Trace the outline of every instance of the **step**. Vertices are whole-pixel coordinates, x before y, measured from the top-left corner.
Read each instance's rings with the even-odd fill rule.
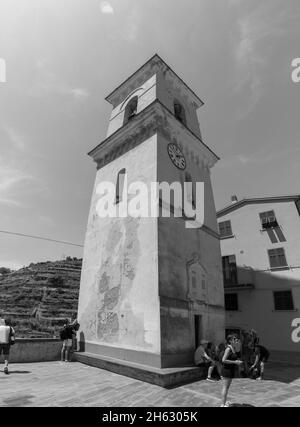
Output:
[[[142,381],[157,385],[164,388],[170,388],[200,380],[206,378],[207,373],[207,369],[193,366],[174,368],[165,368],[163,369],[139,364],[96,354],[84,352],[74,352],[74,360],[78,361],[78,362],[126,376]]]

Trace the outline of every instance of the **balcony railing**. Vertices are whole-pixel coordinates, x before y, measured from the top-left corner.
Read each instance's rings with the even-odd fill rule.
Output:
[[[224,284],[224,290],[227,291],[247,290],[251,290],[255,289],[255,285],[251,283],[244,284],[238,283],[236,284]]]

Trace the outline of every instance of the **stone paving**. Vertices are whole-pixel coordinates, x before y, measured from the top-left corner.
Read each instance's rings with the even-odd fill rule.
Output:
[[[168,390],[146,383],[96,368],[77,363],[44,362],[44,363],[10,364],[10,375],[4,375],[1,365],[0,378],[0,407],[24,407],[28,406],[57,407],[68,407],[72,406],[89,407],[207,407],[218,407],[220,403],[221,382],[214,382],[200,381]],[[263,407],[269,406],[274,407],[291,407],[300,406],[300,367],[286,367],[282,365],[268,365],[266,380],[262,382],[248,379],[235,379],[229,391],[229,400],[235,403]]]

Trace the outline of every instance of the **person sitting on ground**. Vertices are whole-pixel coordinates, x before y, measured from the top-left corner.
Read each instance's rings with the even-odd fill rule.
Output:
[[[209,342],[207,345],[206,350],[207,355],[211,358],[212,362],[212,367],[211,365],[212,370],[211,375],[212,375],[214,369],[216,369],[220,378],[222,379],[221,369],[222,367],[221,363],[220,363],[218,350],[219,350],[218,346],[214,346],[213,343]],[[208,378],[211,379],[211,376]]]
[[[10,320],[0,319],[0,356],[1,356],[3,352],[4,358],[4,373],[7,374],[9,373],[8,369],[10,346],[14,344],[15,338],[15,333],[14,329],[10,326]]]
[[[68,319],[66,319],[65,323],[62,330],[60,332],[60,337],[63,342],[63,344],[61,352],[61,361],[69,362],[69,356],[70,350],[72,346],[73,334],[73,329],[71,325],[70,324]]]
[[[257,344],[255,346],[255,360],[253,364],[249,370],[253,370],[257,368],[259,369],[260,375],[257,379],[259,380],[263,380],[264,376],[265,364],[268,361],[270,354],[269,352],[264,346]]]
[[[209,343],[207,340],[201,340],[200,345],[196,350],[194,356],[194,364],[200,367],[204,367],[203,366],[208,368],[207,380],[210,381],[214,381],[211,377],[213,371],[216,365],[216,363],[207,353],[207,347]]]

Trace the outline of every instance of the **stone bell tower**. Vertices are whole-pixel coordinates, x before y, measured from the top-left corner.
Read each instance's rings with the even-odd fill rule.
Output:
[[[89,153],[97,165],[97,174],[92,198],[85,243],[79,302],[79,319],[81,326],[81,337],[85,347],[86,363],[99,360],[127,365],[135,364],[149,370],[188,366],[193,360],[193,353],[202,338],[218,343],[224,340],[224,304],[221,256],[214,201],[209,171],[219,159],[202,140],[196,110],[204,104],[199,98],[158,55],[154,55],[150,60],[111,93],[106,99],[113,107],[106,139]],[[99,195],[96,189],[103,180],[118,184],[115,199],[116,206],[124,203],[123,185],[126,180],[128,185],[139,180],[150,186],[150,182],[204,182],[204,225],[200,228],[186,228],[184,218],[170,217],[136,218],[130,217],[100,218],[96,211]]]

